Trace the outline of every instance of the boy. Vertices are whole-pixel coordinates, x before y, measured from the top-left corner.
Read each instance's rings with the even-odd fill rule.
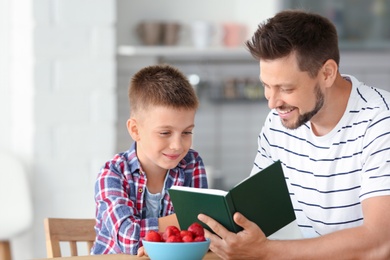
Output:
[[[91,254],[111,254],[122,253],[135,255],[141,245],[140,241],[149,230],[164,231],[167,226],[172,225],[178,226],[178,222],[167,190],[173,185],[207,188],[206,174],[203,162],[197,152],[191,149],[195,114],[199,104],[195,91],[182,73],[173,67],[166,65],[157,65],[144,68],[134,75],[129,88],[130,116],[127,122],[127,129],[134,142],[128,151],[115,155],[113,159],[107,162],[99,173],[95,186],[96,216],[97,221],[95,228],[97,235]]]

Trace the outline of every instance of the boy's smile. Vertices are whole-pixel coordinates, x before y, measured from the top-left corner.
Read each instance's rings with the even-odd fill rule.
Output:
[[[180,154],[165,154],[163,153],[168,159],[173,160],[178,160],[176,159],[180,157]]]

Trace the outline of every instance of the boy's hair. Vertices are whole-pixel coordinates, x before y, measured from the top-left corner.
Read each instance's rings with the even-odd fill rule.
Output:
[[[279,13],[265,22],[259,25],[257,30],[254,34],[251,39],[246,42],[246,45],[253,57],[259,60],[271,60],[285,57],[294,52],[296,53],[298,65],[301,71],[307,71],[311,77],[315,77],[322,66],[327,60],[332,59],[339,65],[340,56],[339,52],[337,30],[330,20],[320,15],[299,10],[286,10]]]
[[[149,66],[142,69],[133,76],[128,91],[130,106],[130,113],[133,115],[139,111],[147,109],[151,106],[162,106],[177,109],[197,109],[199,105],[199,101],[195,92],[185,75],[176,68],[168,65],[152,65],[154,66]]]

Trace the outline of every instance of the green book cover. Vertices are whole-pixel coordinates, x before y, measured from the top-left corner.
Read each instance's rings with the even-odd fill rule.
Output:
[[[233,232],[238,232],[241,228],[235,224],[232,218],[235,211],[231,197],[231,194],[225,191],[213,189],[206,189],[178,186],[172,186],[169,192],[179,223],[181,229],[187,229],[192,223],[197,222],[201,223],[206,229],[211,230],[208,226],[202,223],[197,219],[197,215],[202,212],[215,219],[229,230]]]
[[[215,219],[231,232],[236,233],[242,229],[233,222],[233,213],[239,212],[258,225],[267,237],[296,219],[280,161],[276,162],[259,172],[246,178],[235,186],[228,192],[220,190],[194,188],[190,187],[174,186],[169,189],[169,192],[181,229],[185,229],[194,222],[199,222],[196,215],[203,213]],[[210,231],[208,226],[201,224]]]

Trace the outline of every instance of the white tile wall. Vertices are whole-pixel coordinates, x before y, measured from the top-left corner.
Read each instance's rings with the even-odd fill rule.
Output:
[[[43,217],[94,217],[94,181],[101,165],[113,155],[115,148],[116,123],[117,119],[116,112],[117,102],[116,95],[116,43],[115,39],[116,9],[116,0],[39,0],[31,1],[35,26],[33,32],[33,78],[32,113],[31,128],[33,151],[30,155],[31,165],[28,169],[32,184],[34,211],[34,223],[29,233],[20,236],[12,241],[14,260],[25,259],[42,258],[46,256],[45,240],[43,226]],[[19,75],[24,76],[22,70]],[[9,129],[10,133],[16,129]],[[30,112],[31,108],[26,107]]]

